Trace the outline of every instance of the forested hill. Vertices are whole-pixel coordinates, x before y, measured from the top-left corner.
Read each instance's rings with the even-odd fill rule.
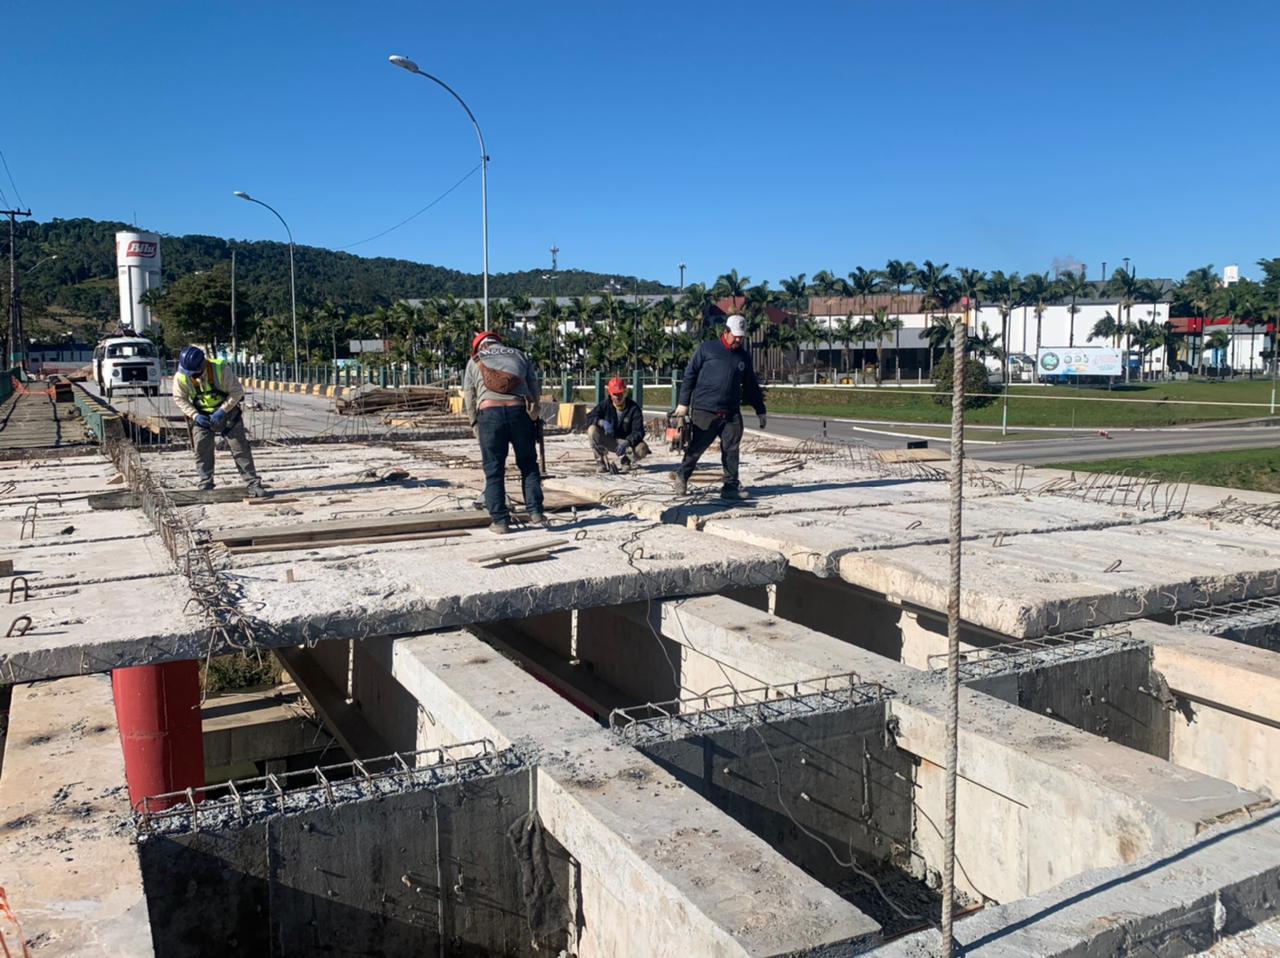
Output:
[[[83,218],[18,222],[19,270],[34,269],[21,280],[25,313],[42,326],[91,325],[114,321],[118,314],[114,233],[135,228],[127,224]],[[482,276],[401,259],[367,258],[316,247],[296,246],[295,255],[299,306],[318,306],[327,300],[356,312],[366,312],[402,299],[440,296],[479,297]],[[202,235],[162,236],[161,249],[165,282],[230,262],[233,245],[236,251],[236,280],[247,301],[265,312],[288,309],[288,244],[270,241],[243,242]],[[490,296],[548,295],[553,291],[544,268],[490,276]],[[634,277],[567,270],[559,272],[554,292],[562,296],[597,292],[612,280],[626,293],[638,288]],[[660,293],[674,290],[655,281],[638,280],[639,293]]]

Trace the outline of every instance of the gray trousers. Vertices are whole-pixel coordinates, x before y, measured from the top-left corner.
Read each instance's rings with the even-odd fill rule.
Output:
[[[260,483],[254,464],[251,448],[247,436],[241,413],[237,409],[224,423],[221,430],[207,429],[192,423],[195,456],[199,484],[212,484],[214,475],[214,459],[215,437],[219,432],[226,438],[237,469],[248,485]]]

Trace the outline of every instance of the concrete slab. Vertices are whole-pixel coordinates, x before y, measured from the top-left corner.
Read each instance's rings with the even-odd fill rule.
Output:
[[[782,551],[796,568],[824,577],[839,575],[839,558],[850,553],[907,546],[947,543],[949,530],[949,503],[940,499],[908,501],[845,512],[833,511],[799,512],[727,519],[709,518],[703,527],[707,533]],[[967,513],[963,533],[967,540],[993,540],[996,536],[1076,530],[1100,530],[1155,521],[1158,516],[1127,513],[1090,503],[1041,497],[992,495],[981,498]],[[800,493],[787,499],[804,498]]]
[[[1029,637],[1133,619],[1184,608],[1280,592],[1280,542],[1275,533],[1251,535],[1244,542],[1237,531],[1190,520],[1173,520],[1100,530],[1035,533],[1006,538],[998,549],[988,542],[969,542],[963,549],[962,615],[966,621],[1012,637]],[[940,544],[844,555],[840,560],[840,577],[856,585],[936,610],[945,610],[949,563],[947,546]]]
[[[710,539],[685,529],[602,516],[546,531],[499,538],[487,532],[457,538],[233,556],[226,577],[240,610],[253,619],[255,643],[264,648],[313,643],[320,640],[411,633],[433,628],[529,616],[565,608],[580,608],[672,596],[712,593],[726,588],[766,584],[781,579],[786,565],[778,554]],[[178,575],[81,586],[75,595],[28,612],[34,621],[27,634],[6,643],[0,656],[0,676],[17,681],[106,670],[116,666],[201,657],[230,648],[213,642],[198,615],[184,613],[191,593]],[[469,561],[497,550],[565,538],[548,560],[517,565],[481,564]],[[107,513],[134,522],[142,521],[135,513]]]
[[[115,958],[149,958],[154,953],[141,874],[129,819],[129,804],[109,677],[89,676],[14,688],[4,768],[0,780],[0,881],[34,955],[47,956],[111,955]],[[11,924],[0,919],[0,937],[10,955],[28,954]]]
[[[548,830],[578,861],[582,871],[580,956],[616,954],[621,947],[634,956],[667,954],[675,941],[684,953],[704,955],[779,955],[819,949],[848,941],[865,942],[879,927],[852,906],[812,880],[766,845],[597,725],[474,636],[455,632],[396,640],[391,651],[391,675],[417,697],[423,711],[419,723],[420,747],[477,737],[491,738],[499,747],[517,746],[537,764],[537,809]]]

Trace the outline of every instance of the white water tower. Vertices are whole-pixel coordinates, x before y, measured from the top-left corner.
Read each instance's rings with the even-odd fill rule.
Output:
[[[141,334],[152,326],[150,308],[139,303],[139,298],[147,291],[161,286],[161,263],[158,233],[122,231],[116,234],[116,245],[120,308],[120,320],[123,328]]]

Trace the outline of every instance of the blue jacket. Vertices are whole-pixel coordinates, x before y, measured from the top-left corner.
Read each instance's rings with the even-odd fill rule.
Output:
[[[732,416],[738,413],[743,402],[752,406],[760,416],[766,414],[764,396],[754,370],[751,354],[746,346],[736,350],[728,348],[721,338],[702,342],[687,365],[679,394],[679,404],[695,409]]]

